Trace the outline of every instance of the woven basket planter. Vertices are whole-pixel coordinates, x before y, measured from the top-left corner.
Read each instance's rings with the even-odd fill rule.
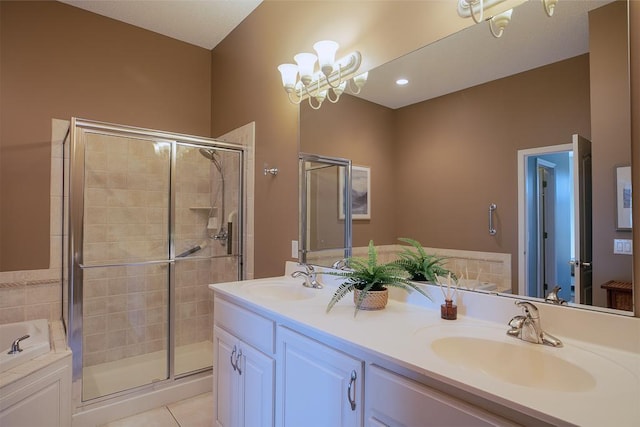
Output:
[[[360,308],[362,310],[380,310],[385,308],[387,304],[388,300],[388,291],[389,290],[385,289],[381,291],[368,291],[361,303]],[[354,300],[354,304],[357,304],[358,300],[360,297],[361,291],[355,288],[353,296]]]

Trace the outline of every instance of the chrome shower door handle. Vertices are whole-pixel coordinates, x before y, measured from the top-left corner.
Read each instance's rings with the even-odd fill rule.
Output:
[[[488,215],[489,223],[489,234],[492,236],[497,234],[497,230],[494,228],[493,219],[493,212],[497,209],[497,205],[493,203],[489,205],[489,211]]]
[[[350,379],[347,391],[347,395],[350,406],[352,411],[355,411],[356,407],[356,396],[355,383],[357,379],[357,374],[355,370],[352,370]],[[352,395],[353,393],[353,397],[352,399]]]

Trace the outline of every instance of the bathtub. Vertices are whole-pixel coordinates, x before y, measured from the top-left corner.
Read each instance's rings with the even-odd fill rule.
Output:
[[[0,325],[0,372],[4,372],[38,356],[48,353],[50,349],[49,325],[47,319],[36,320]],[[14,354],[9,354],[13,341],[25,335],[29,335],[30,337],[20,342],[20,348],[24,351]]]

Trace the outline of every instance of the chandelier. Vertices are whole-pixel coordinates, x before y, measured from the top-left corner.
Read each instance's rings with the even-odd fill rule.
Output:
[[[368,76],[367,72],[356,75],[361,63],[361,54],[356,51],[336,61],[335,56],[339,46],[335,41],[324,40],[315,43],[313,47],[317,54],[309,53],[300,53],[294,56],[295,64],[281,64],[278,68],[281,74],[283,86],[288,95],[290,102],[297,105],[307,98],[310,106],[314,109],[319,109],[326,98],[332,103],[336,103],[347,88],[354,94],[358,94],[366,82]]]
[[[471,16],[475,23],[479,23],[485,20],[484,15],[486,11],[499,4],[505,2],[505,0],[458,0],[458,15],[464,18]],[[497,38],[501,37],[507,25],[510,23],[513,9],[509,9],[501,13],[499,13],[486,19],[489,23],[489,27],[492,35]],[[545,12],[548,17],[552,17],[558,0],[541,0]]]

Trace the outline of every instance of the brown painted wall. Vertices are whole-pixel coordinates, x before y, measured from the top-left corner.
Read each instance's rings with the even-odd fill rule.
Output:
[[[234,31],[212,51],[212,135],[219,135],[250,122],[256,121],[256,146],[255,161],[256,169],[255,192],[255,277],[282,275],[284,260],[290,259],[290,241],[298,239],[298,202],[297,127],[298,107],[289,103],[283,91],[275,64],[265,70],[272,47],[265,38],[274,30],[263,26],[269,21],[263,17],[264,8],[259,7],[241,24],[249,31]],[[259,173],[265,164],[279,169],[278,176],[264,176]]]
[[[591,109],[593,201],[593,258],[596,262],[593,271],[593,293],[594,303],[601,306],[606,306],[606,291],[599,286],[610,280],[632,281],[632,257],[625,255],[613,255],[613,243],[615,238],[632,239],[632,232],[616,231],[616,214],[615,167],[631,165],[631,148],[629,143],[631,139],[630,118],[630,107],[628,99],[629,87],[628,79],[616,77],[628,74],[627,29],[622,23],[626,21],[626,4],[622,2],[616,2],[597,9],[589,13],[591,96]]]
[[[398,163],[403,167],[397,169],[398,190],[395,203],[404,205],[398,216],[399,233],[411,235],[426,246],[512,254],[512,283],[517,284],[518,265],[516,256],[518,244],[517,205],[517,150],[568,143],[575,132],[590,137],[589,100],[589,76],[588,55],[574,58],[401,109],[398,120]],[[488,208],[491,203],[498,205],[495,214],[497,234],[491,237],[488,232]]]
[[[211,70],[210,51],[200,48],[57,2],[45,1],[1,1],[0,9],[0,271],[28,270],[49,268],[49,218],[51,118],[69,119],[73,116],[104,121],[205,136],[209,136],[211,117],[210,102]]]
[[[376,104],[345,94],[337,104],[325,103],[320,110],[313,110],[305,103],[300,106],[300,131],[301,151],[316,154],[351,159],[354,165],[371,167],[371,220],[357,220],[353,222],[353,246],[367,246],[371,238],[377,245],[394,244],[396,237],[395,213],[397,209],[393,202],[395,158],[394,141],[394,111]]]

